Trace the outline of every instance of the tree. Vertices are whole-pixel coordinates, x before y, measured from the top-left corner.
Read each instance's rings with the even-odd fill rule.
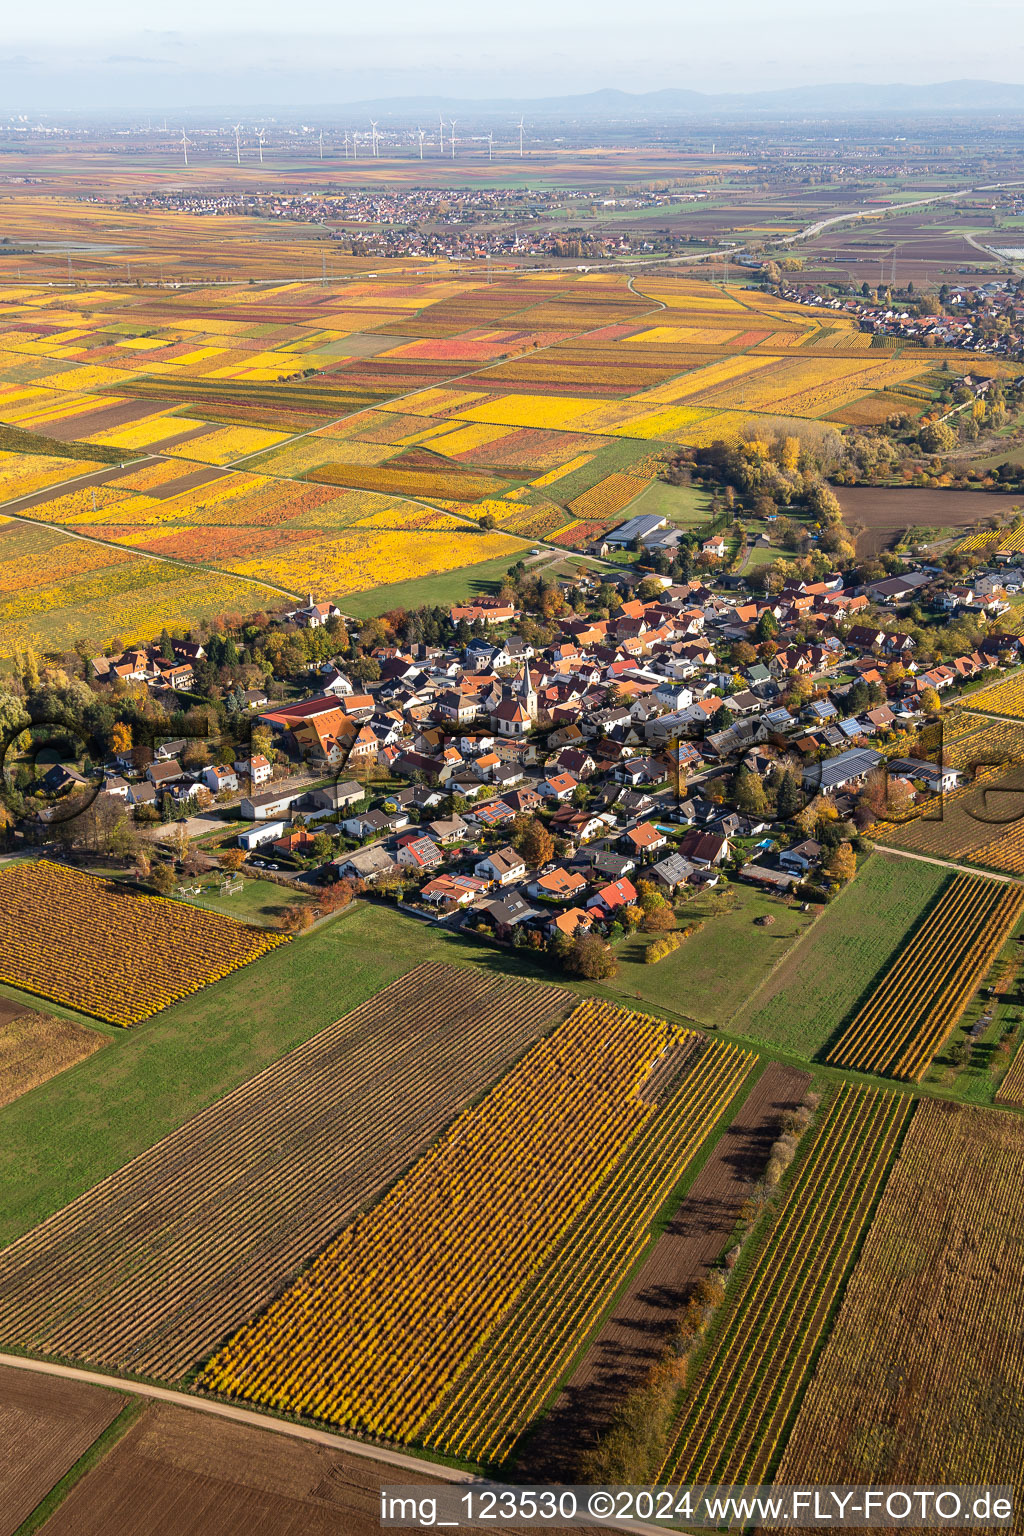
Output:
[[[662,898],[660,904],[653,906],[644,913],[642,924],[643,931],[650,934],[667,932],[675,927],[675,918],[673,910],[669,903]]]
[[[778,785],[776,804],[778,819],[784,821],[796,816],[803,807],[804,797],[799,777],[792,768],[787,767]]]
[[[326,861],[331,855],[333,851],[333,845],[331,837],[325,832],[321,831],[315,834],[312,845],[313,856],[320,862]]]
[[[617,971],[617,961],[610,948],[594,934],[577,932],[567,959],[567,968],[570,973],[584,979],[601,980],[613,978]]]
[[[662,583],[653,577],[647,577],[640,583],[637,593],[639,600],[645,603],[653,602],[664,595],[664,589]]]
[[[743,814],[758,817],[766,816],[769,811],[769,804],[763,783],[757,774],[744,767],[737,775],[736,786],[736,809]]]
[[[929,714],[935,714],[939,712],[941,707],[939,696],[935,688],[931,687],[925,687],[920,691],[919,699],[922,710]]]
[[[826,864],[826,869],[830,876],[843,884],[855,877],[857,866],[856,856],[849,842],[841,842],[832,852]]]
[[[230,849],[219,854],[218,858],[222,868],[229,873],[236,873],[241,870],[245,862],[245,852],[241,849]]]
[[[773,613],[766,609],[759,617],[756,628],[756,635],[758,640],[763,642],[773,639],[778,633],[778,622]]]
[[[132,726],[128,723],[119,721],[114,724],[111,736],[111,747],[114,754],[128,753],[131,749],[133,744]]]
[[[531,867],[537,868],[551,861],[555,852],[554,840],[551,834],[536,816],[522,816],[516,818],[513,829],[513,841],[517,850]]]
[[[173,892],[176,884],[176,879],[173,869],[169,863],[161,862],[153,869],[150,878],[150,883],[159,895],[168,896]]]

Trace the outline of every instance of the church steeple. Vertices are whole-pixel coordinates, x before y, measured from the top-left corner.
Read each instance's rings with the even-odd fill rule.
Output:
[[[528,663],[524,663],[521,674],[516,683],[515,693],[532,720],[536,721],[538,709],[537,695],[533,685]]]

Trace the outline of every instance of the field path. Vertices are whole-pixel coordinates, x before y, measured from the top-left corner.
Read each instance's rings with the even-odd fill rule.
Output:
[[[357,1456],[420,1474],[427,1471],[445,1481],[456,1482],[477,1481],[473,1476],[459,1470],[303,1425],[276,1419],[232,1405],[150,1384],[55,1363],[0,1353],[0,1365],[94,1385],[172,1404],[176,1406],[207,1413],[237,1422],[319,1444]]]
[[[1024,878],[1007,873],[996,872],[985,868],[927,855],[879,843],[874,846],[878,852],[895,857],[905,858],[948,869],[1005,883],[1020,884]]]
[[[572,1459],[606,1421],[623,1394],[654,1365],[692,1285],[703,1277],[719,1258],[735,1227],[739,1208],[764,1170],[784,1111],[797,1108],[812,1081],[809,1072],[772,1062],[756,1081],[683,1200],[584,1353],[538,1437],[531,1459],[539,1464],[534,1475],[572,1480]],[[566,1452],[570,1463],[561,1465]]]

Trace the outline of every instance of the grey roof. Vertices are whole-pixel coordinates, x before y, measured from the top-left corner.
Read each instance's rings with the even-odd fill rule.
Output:
[[[648,537],[666,524],[667,520],[663,515],[647,514],[631,518],[610,531],[604,538],[609,542],[627,542]]]
[[[850,780],[869,773],[884,760],[882,754],[870,748],[852,748],[820,763],[811,765],[805,771],[803,777],[806,782],[811,781],[824,790],[840,787]]]
[[[679,884],[688,879],[694,870],[694,865],[679,853],[673,853],[653,866],[651,873],[660,878],[664,883],[674,885]]]

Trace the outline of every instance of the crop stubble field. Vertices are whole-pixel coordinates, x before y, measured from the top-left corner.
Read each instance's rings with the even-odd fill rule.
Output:
[[[127,1399],[116,1393],[91,1385],[42,1376],[18,1368],[0,1367],[0,1441],[4,1445],[0,1465],[0,1536],[12,1536],[27,1517],[120,1413]]]
[[[558,988],[500,979],[434,963],[419,967],[218,1102],[0,1253],[0,1340],[26,1349],[172,1379],[180,1379],[228,1333],[270,1300],[291,1275],[427,1146],[475,1092],[498,1076],[543,1028],[565,1013],[570,996]]]

